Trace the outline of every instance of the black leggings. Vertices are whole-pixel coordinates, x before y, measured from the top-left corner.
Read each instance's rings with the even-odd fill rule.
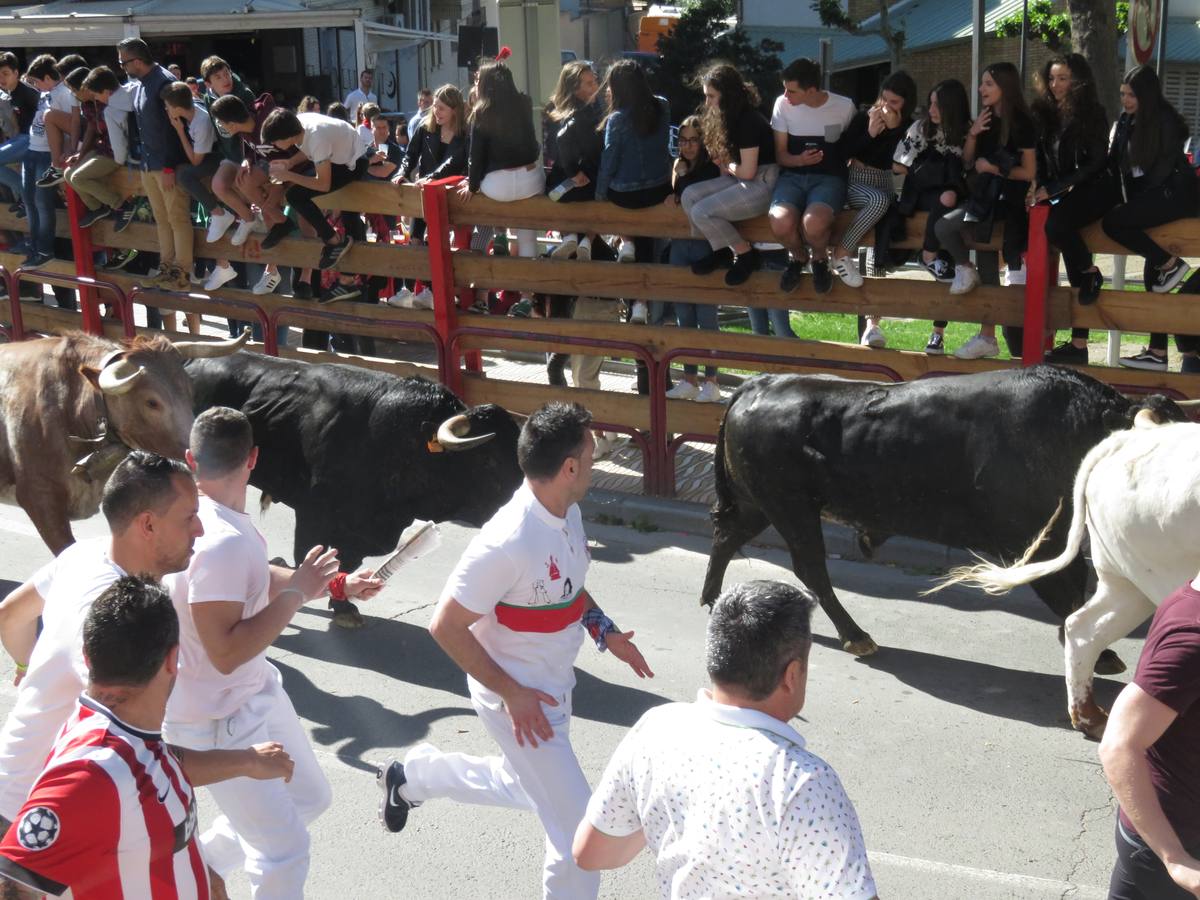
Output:
[[[927,252],[938,253],[941,248],[935,232],[936,225],[946,214],[957,207],[942,204],[940,197],[948,188],[933,188],[921,192],[917,198],[915,209],[919,211],[927,211],[927,216],[922,245],[922,250]],[[944,320],[933,321],[934,328],[945,328],[948,322]]]
[[[672,192],[669,183],[657,186],[628,192],[609,190],[607,199],[615,205],[627,209],[640,209],[654,207],[662,204],[668,195]],[[635,262],[648,263],[654,262],[654,237],[634,236]]]
[[[329,243],[335,236],[335,230],[328,222],[325,215],[314,201],[315,197],[331,193],[364,177],[367,169],[367,158],[362,156],[353,167],[330,163],[331,178],[328,190],[322,191],[296,184],[291,185],[286,192],[286,200],[293,210],[313,227],[322,241]],[[365,241],[366,229],[360,213],[344,212],[340,216],[348,234],[356,241]]]
[[[1093,266],[1093,257],[1080,233],[1083,228],[1100,219],[1114,206],[1118,198],[1111,178],[1106,176],[1087,183],[1078,185],[1051,205],[1045,230],[1048,241],[1060,251],[1069,282],[1074,287],[1080,287],[1083,273]],[[1072,338],[1087,339],[1087,328],[1072,328]]]

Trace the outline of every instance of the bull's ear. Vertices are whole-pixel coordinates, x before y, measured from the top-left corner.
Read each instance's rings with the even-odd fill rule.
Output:
[[[96,391],[103,392],[99,384],[100,370],[88,365],[80,365],[79,371],[87,381],[91,383],[92,386]]]

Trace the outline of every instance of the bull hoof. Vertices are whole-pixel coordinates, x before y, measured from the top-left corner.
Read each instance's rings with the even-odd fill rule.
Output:
[[[877,644],[868,636],[864,635],[861,639],[853,641],[845,641],[843,644],[843,649],[857,657],[862,657],[872,655],[879,649]]]
[[[330,607],[333,613],[332,620],[334,625],[341,628],[351,630],[362,628],[365,624],[365,620],[355,605],[349,602],[330,601]]]
[[[1126,666],[1116,653],[1110,649],[1107,649],[1102,652],[1095,665],[1094,670],[1096,674],[1105,675],[1114,675],[1122,673],[1126,671]]]
[[[1071,710],[1071,719],[1073,728],[1079,731],[1090,740],[1099,742],[1103,738],[1108,718],[1107,712],[1096,704],[1090,703],[1080,710]]]

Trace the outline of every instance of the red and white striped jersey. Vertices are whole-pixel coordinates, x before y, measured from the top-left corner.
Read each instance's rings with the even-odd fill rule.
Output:
[[[193,790],[182,769],[157,732],[145,732],[126,725],[100,704],[83,694],[59,734],[45,766],[11,828],[0,843],[0,876],[58,897],[69,888],[75,900],[209,900],[207,872],[196,837],[197,823]]]

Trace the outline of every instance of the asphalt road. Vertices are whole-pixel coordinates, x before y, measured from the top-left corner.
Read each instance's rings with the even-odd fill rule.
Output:
[[[960,589],[923,599],[929,572],[833,560],[830,570],[845,606],[882,647],[876,656],[859,661],[840,651],[828,619],[817,613],[808,703],[797,724],[810,747],[838,770],[860,814],[881,897],[914,900],[1103,898],[1113,855],[1114,806],[1092,744],[1068,729],[1060,652],[1048,610],[1027,590],[1004,599]],[[377,823],[374,767],[419,739],[486,756],[493,747],[469,708],[463,676],[433,642],[426,630],[440,587],[473,530],[449,525],[441,549],[403,570],[365,609],[369,625],[356,633],[332,628],[326,610],[315,604],[301,611],[270,652],[334,787],[334,806],[313,825],[309,898],[537,898],[540,894],[542,835],[534,817],[497,809],[431,802],[414,812],[403,835],[387,835]],[[691,699],[704,683],[703,641],[706,616],[696,604],[708,552],[704,541],[690,536],[592,524],[591,593],[622,627],[631,630],[658,677],[642,682],[618,662],[586,646],[580,656],[572,738],[584,770],[594,782],[622,735],[646,709],[665,701]],[[21,510],[0,504],[0,579],[19,583],[49,557]],[[651,863],[645,854],[626,869],[604,876],[602,897],[654,897]],[[727,581],[792,577],[781,551],[756,549],[731,565]],[[273,553],[290,558],[292,523],[290,510],[276,504],[260,521]],[[0,715],[13,705],[11,660],[0,660]],[[1119,679],[1098,679],[1098,696],[1107,705],[1121,687]],[[1115,648],[1132,668],[1142,642],[1128,638]],[[104,534],[102,520],[77,524],[76,536]],[[232,896],[249,897],[244,880],[233,879]],[[211,817],[213,808],[202,790],[202,821]]]

